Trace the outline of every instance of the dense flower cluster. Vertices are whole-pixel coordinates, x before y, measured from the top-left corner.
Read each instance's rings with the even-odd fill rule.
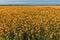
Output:
[[[8,6],[10,7],[4,7],[0,8],[0,40],[60,40],[60,10],[59,9],[51,8],[47,7],[49,8],[33,8],[27,7],[29,8],[25,7],[18,7],[20,6],[16,7],[11,6],[13,7]]]

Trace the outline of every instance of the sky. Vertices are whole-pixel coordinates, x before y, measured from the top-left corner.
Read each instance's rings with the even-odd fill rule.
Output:
[[[0,4],[60,4],[60,0],[0,0]]]

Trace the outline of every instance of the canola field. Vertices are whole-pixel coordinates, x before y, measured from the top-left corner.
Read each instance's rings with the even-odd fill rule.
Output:
[[[55,7],[47,7],[33,6],[0,6],[0,40],[60,40],[60,9]]]

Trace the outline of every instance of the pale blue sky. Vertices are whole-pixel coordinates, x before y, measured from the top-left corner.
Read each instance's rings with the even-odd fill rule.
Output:
[[[0,0],[0,4],[60,4],[60,0]]]

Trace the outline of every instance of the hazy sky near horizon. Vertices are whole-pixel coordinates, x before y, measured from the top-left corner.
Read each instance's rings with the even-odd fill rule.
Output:
[[[60,0],[0,0],[0,4],[60,4]]]

